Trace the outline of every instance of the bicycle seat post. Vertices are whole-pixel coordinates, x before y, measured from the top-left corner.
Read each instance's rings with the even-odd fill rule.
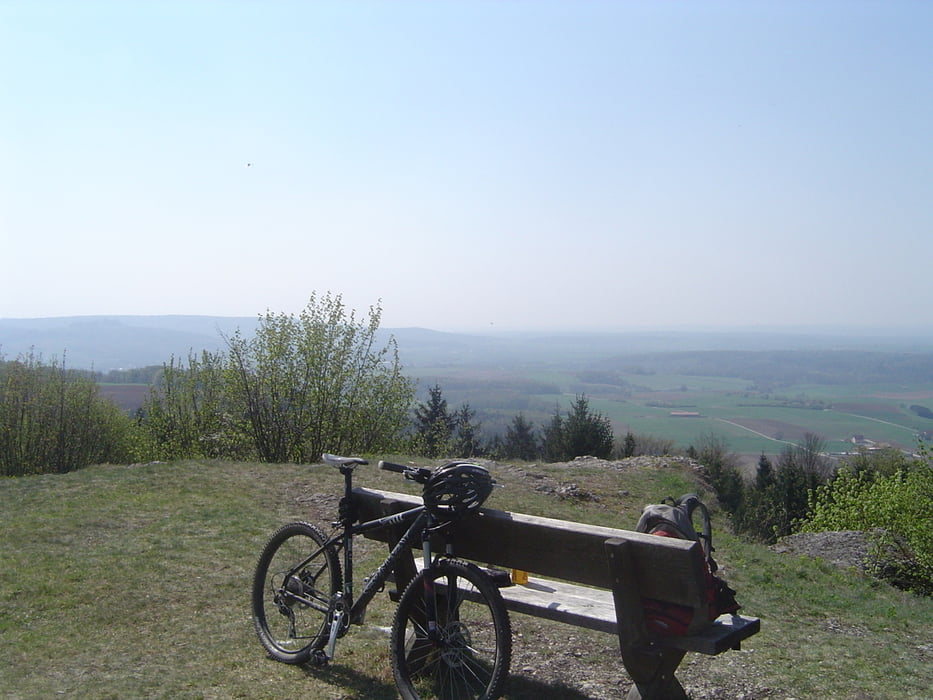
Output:
[[[348,534],[352,525],[356,520],[356,510],[352,493],[352,483],[353,465],[348,464],[339,466],[339,471],[344,475],[344,494],[340,500],[339,509],[339,522],[345,529]],[[352,545],[349,544],[344,553],[349,555],[352,551]]]
[[[344,477],[345,496],[349,498],[352,492],[352,483],[353,465],[347,465],[339,467],[339,470]]]

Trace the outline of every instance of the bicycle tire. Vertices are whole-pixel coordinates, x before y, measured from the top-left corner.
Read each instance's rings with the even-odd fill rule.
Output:
[[[328,640],[334,597],[342,588],[342,575],[339,559],[333,547],[323,547],[327,540],[323,532],[315,526],[304,522],[294,522],[284,526],[273,534],[262,550],[254,574],[252,594],[252,612],[255,630],[263,647],[271,658],[284,663],[297,664],[306,662],[314,651],[323,648]],[[318,550],[317,555],[299,570],[286,579],[287,572]]]
[[[492,699],[500,697],[509,672],[511,657],[511,630],[509,617],[498,588],[489,576],[474,564],[454,559],[442,559],[429,569],[418,574],[404,591],[395,614],[391,630],[390,657],[397,686],[403,700],[419,700],[423,698],[441,698],[445,700]],[[430,642],[425,623],[426,597],[425,586],[428,576],[435,585],[435,603],[439,640]]]

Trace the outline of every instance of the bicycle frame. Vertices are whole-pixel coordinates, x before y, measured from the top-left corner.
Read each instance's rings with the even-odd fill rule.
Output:
[[[362,624],[366,609],[377,593],[383,589],[390,573],[404,551],[411,547],[414,539],[420,537],[426,567],[433,561],[429,538],[423,535],[434,526],[434,518],[423,505],[405,511],[358,524],[341,522],[343,529],[288,572],[286,578],[291,577],[327,548],[343,549],[343,563],[344,573],[343,590],[336,595],[336,599],[328,602],[328,612],[331,616],[329,635],[326,651],[327,659],[333,658],[337,638],[343,634],[350,624]],[[412,521],[407,530],[390,552],[388,556],[366,580],[358,599],[353,597],[353,538],[372,530],[401,524]],[[339,467],[345,479],[344,499],[352,499],[352,467]],[[318,601],[306,599],[303,602],[320,610]],[[433,587],[425,593],[433,596]]]

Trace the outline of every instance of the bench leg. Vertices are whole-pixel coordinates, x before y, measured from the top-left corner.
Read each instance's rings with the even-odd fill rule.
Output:
[[[682,650],[649,647],[645,636],[641,597],[639,593],[631,552],[632,543],[619,539],[606,540],[606,548],[610,575],[614,581],[613,594],[617,618],[620,647],[623,663],[634,683],[627,700],[688,700],[685,692],[674,674],[685,654]]]
[[[626,700],[688,700],[686,693],[674,674],[685,654],[683,650],[665,649],[652,650],[630,649],[622,652],[623,662],[634,683]]]

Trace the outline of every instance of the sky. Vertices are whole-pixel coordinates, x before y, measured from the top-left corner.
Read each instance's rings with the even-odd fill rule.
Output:
[[[380,304],[383,327],[422,327],[440,330],[623,330],[647,328],[843,327],[932,330],[933,322],[933,3],[920,1],[553,1],[285,2],[0,0],[0,318],[180,314],[236,316],[301,312],[313,294],[336,294],[360,313]]]

